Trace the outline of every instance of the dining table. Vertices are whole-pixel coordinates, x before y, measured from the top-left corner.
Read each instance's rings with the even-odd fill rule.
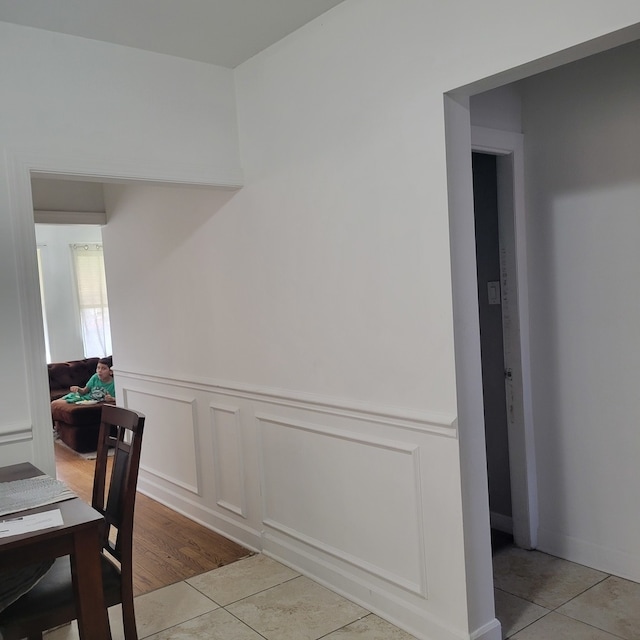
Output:
[[[12,519],[59,509],[62,517],[62,524],[44,529],[23,532],[5,537],[0,537],[0,566],[7,569],[25,566],[44,560],[70,555],[79,634],[82,640],[112,640],[102,586],[101,551],[101,538],[104,525],[104,517],[89,504],[74,495],[61,501],[21,510],[17,513],[0,516],[0,523]],[[46,475],[28,461],[0,468],[0,483],[39,477]]]

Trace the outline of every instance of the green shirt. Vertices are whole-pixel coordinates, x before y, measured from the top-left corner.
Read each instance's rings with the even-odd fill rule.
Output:
[[[89,399],[101,401],[103,400],[107,394],[115,398],[115,385],[113,377],[110,382],[102,382],[96,372],[89,380],[86,386],[89,390],[87,394],[83,395],[81,399]]]

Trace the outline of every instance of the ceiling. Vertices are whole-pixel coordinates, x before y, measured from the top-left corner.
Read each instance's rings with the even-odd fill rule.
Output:
[[[0,21],[18,24],[127,46],[233,68],[341,2],[344,0],[0,0]]]

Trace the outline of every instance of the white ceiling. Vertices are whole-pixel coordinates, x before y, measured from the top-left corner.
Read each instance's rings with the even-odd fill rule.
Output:
[[[344,0],[0,0],[0,21],[8,22],[108,42],[233,68]]]

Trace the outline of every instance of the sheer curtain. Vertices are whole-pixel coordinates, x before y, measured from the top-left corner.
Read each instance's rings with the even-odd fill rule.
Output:
[[[74,264],[85,357],[105,356],[110,355],[112,351],[106,283],[102,245],[97,243],[90,244],[71,244]]]

